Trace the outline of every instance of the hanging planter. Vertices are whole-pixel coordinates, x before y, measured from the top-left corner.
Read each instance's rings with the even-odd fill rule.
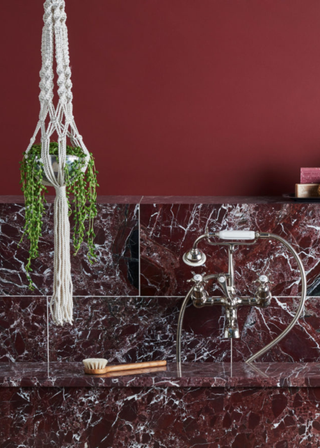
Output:
[[[87,168],[85,155],[79,147],[67,146],[66,164],[64,169],[66,181],[66,188],[69,210],[69,216],[73,215],[74,220],[73,237],[74,254],[77,255],[83,240],[87,243],[88,250],[87,255],[89,262],[93,263],[96,257],[94,250],[94,239],[95,235],[93,225],[97,212],[96,201],[97,195],[96,190],[98,186],[93,155],[91,153]],[[41,145],[33,145],[27,156],[20,162],[21,184],[26,206],[24,231],[23,236],[29,240],[29,257],[25,267],[28,275],[30,289],[34,289],[32,280],[29,274],[32,270],[31,264],[32,260],[38,257],[38,245],[41,234],[46,200],[47,186],[52,186],[51,182],[46,178],[41,157]],[[49,152],[52,166],[56,179],[59,171],[58,143],[51,142]]]
[[[69,218],[70,206],[69,197],[73,196],[73,210],[75,225],[73,239],[76,254],[86,234],[88,245],[88,255],[90,262],[94,260],[93,227],[93,220],[96,214],[96,173],[92,156],[88,151],[78,130],[73,116],[71,71],[70,66],[67,25],[64,0],[45,0],[44,9],[41,53],[42,57],[42,65],[40,73],[40,110],[38,123],[25,153],[21,166],[22,188],[25,195],[26,209],[26,220],[24,232],[30,242],[29,258],[26,266],[27,274],[31,269],[31,260],[38,256],[38,242],[41,234],[46,185],[52,185],[55,189],[56,195],[54,203],[54,271],[53,294],[50,304],[53,321],[59,325],[73,322],[73,306],[70,255],[70,227]],[[54,56],[56,63],[58,103],[54,106],[54,73],[53,68]],[[34,145],[39,131],[41,135],[41,145]],[[85,231],[85,220],[90,224]],[[67,145],[68,138],[73,146]],[[51,141],[57,139],[57,144]]]

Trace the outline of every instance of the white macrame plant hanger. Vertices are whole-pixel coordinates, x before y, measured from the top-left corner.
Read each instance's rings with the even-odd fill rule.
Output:
[[[41,160],[43,164],[44,174],[56,191],[56,195],[54,203],[54,272],[53,295],[51,299],[50,306],[53,321],[58,325],[73,322],[73,288],[71,276],[70,249],[70,227],[68,213],[68,203],[66,195],[65,176],[67,136],[73,145],[81,148],[86,156],[85,171],[90,155],[77,128],[73,116],[71,71],[70,66],[68,39],[68,33],[66,23],[65,0],[45,0],[44,5],[44,24],[42,34],[42,65],[40,73],[40,109],[39,120],[26,152],[26,157],[35,141],[37,134],[41,129]],[[57,135],[59,168],[57,177],[55,177],[49,153],[50,139],[55,131]],[[54,45],[55,52],[58,92],[59,101],[56,108],[53,103],[54,93],[54,73],[53,69],[54,55]]]

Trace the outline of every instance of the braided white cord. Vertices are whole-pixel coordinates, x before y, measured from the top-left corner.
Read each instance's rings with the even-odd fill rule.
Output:
[[[55,187],[56,195],[54,206],[54,275],[53,294],[50,304],[50,308],[54,322],[62,326],[65,322],[72,323],[72,313],[73,309],[70,252],[70,225],[68,215],[68,204],[65,185],[66,143],[67,136],[71,139],[71,143],[82,148],[88,163],[89,153],[78,130],[73,116],[71,71],[70,66],[68,35],[64,0],[45,0],[44,5],[43,27],[41,48],[42,62],[40,73],[40,92],[39,96],[40,106],[39,120],[26,152],[26,157],[35,141],[37,134],[41,129],[41,155],[44,173],[49,182]],[[50,146],[50,139],[55,131],[58,137],[58,149],[59,165],[57,178],[54,174],[49,152]],[[59,100],[56,109],[53,104],[54,96],[54,75],[53,71],[54,43],[57,75],[58,96]]]
[[[65,123],[63,124],[62,120],[58,119],[57,122],[60,126],[59,131],[63,136],[68,135],[71,139],[73,144],[82,148],[87,157],[86,156],[87,163],[89,159],[89,152],[86,147],[78,130],[73,116],[72,97],[73,99],[72,90],[71,73],[69,52],[68,33],[66,24],[65,1],[63,0],[53,0],[54,8],[54,28],[56,43],[56,52],[57,70],[58,78],[57,83],[59,87],[58,92],[60,98],[56,115],[64,113]]]
[[[50,109],[51,113],[54,111],[53,104],[53,81],[54,77],[53,70],[53,33],[52,35],[53,26],[52,7],[51,0],[46,0],[44,4],[44,13],[43,18],[44,24],[42,32],[41,52],[42,58],[42,66],[40,72],[40,81],[39,85],[40,89],[39,99],[40,103],[40,107],[39,120],[37,125],[26,151],[28,153],[35,141],[37,135],[45,120]]]

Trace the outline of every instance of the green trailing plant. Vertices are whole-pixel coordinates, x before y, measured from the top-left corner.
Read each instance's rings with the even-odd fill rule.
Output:
[[[87,243],[88,250],[87,255],[89,261],[92,265],[96,258],[94,242],[95,234],[93,225],[97,212],[96,200],[97,196],[96,189],[99,186],[97,182],[97,172],[95,166],[93,155],[91,153],[87,167],[85,171],[83,169],[85,165],[85,155],[80,147],[75,147],[67,146],[67,155],[73,155],[80,158],[72,164],[72,172],[66,168],[65,173],[66,190],[69,207],[69,216],[73,215],[74,224],[73,237],[74,254],[77,254],[83,241]],[[20,168],[21,178],[20,183],[25,199],[25,223],[21,240],[25,237],[29,240],[29,256],[25,267],[27,272],[29,283],[29,288],[33,290],[33,284],[29,274],[32,270],[31,265],[32,260],[38,257],[38,246],[42,231],[43,217],[45,212],[45,208],[47,188],[42,182],[44,177],[44,172],[43,165],[41,161],[41,144],[32,145],[32,147],[28,153],[24,153],[24,157],[20,164]],[[51,142],[49,153],[58,157],[58,143]]]

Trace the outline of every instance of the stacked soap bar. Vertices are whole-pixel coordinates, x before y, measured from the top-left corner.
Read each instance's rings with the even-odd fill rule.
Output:
[[[295,196],[301,198],[305,198],[320,197],[320,167],[313,168],[309,167],[301,167],[300,170],[300,183],[295,185]]]
[[[320,169],[319,167],[313,168],[306,167],[302,167],[301,169],[300,167],[300,183],[303,184],[320,184]]]

